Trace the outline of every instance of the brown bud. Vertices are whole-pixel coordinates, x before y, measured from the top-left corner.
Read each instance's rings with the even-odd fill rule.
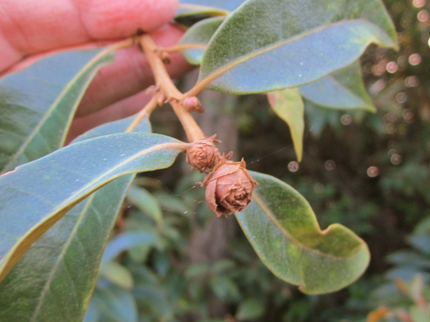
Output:
[[[197,97],[193,96],[194,97],[185,97],[187,98],[183,99],[182,104],[189,112],[194,111],[198,111],[196,112],[202,113],[205,111],[201,104],[201,103]]]
[[[157,104],[158,106],[162,106],[163,105],[165,101],[165,97],[163,93],[160,92],[156,94],[156,98]]]
[[[220,159],[220,155],[217,148],[215,147],[214,142],[219,140],[215,140],[215,134],[214,136],[193,142],[193,145],[188,149],[186,153],[186,160],[189,164],[191,169],[196,169],[202,172],[209,173],[213,169]]]
[[[246,169],[246,164],[242,158],[241,162],[228,161],[224,157],[213,170],[210,174],[207,175],[202,185],[203,186],[207,186],[205,194],[207,204],[215,213],[218,217],[222,215],[227,215],[233,212],[239,212],[244,210],[251,200],[254,187],[257,183],[249,174]]]
[[[160,52],[159,56],[163,63],[168,64],[172,63],[171,62],[170,56],[169,53],[165,52],[161,51],[163,52]]]

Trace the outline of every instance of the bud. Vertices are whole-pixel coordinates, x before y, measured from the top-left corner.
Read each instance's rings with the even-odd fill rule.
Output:
[[[165,102],[165,98],[166,99],[163,93],[159,92],[156,94],[156,98],[157,104],[158,106],[162,106]]]
[[[219,142],[219,141],[215,139],[216,134],[211,137],[207,138],[193,142],[193,144],[186,152],[186,160],[189,164],[191,169],[196,169],[202,172],[209,173],[215,166],[220,160],[220,155],[217,149],[214,144],[214,141]]]
[[[196,111],[200,113],[202,113],[205,111],[201,104],[201,103],[197,97],[193,96],[194,97],[185,97],[187,98],[183,99],[182,104],[189,112]]]
[[[251,200],[254,187],[257,183],[249,174],[246,169],[246,164],[244,160],[237,162],[229,161],[223,158],[215,167],[211,173],[207,175],[202,185],[203,186],[207,186],[205,194],[207,204],[215,213],[218,217],[222,215],[227,215],[233,212],[242,212]]]
[[[169,53],[163,51],[161,52],[160,52],[159,56],[163,63],[166,64],[170,64],[171,62],[170,56]]]

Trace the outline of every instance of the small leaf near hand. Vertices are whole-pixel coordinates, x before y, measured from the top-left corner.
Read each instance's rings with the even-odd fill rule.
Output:
[[[216,17],[214,18],[206,19],[199,22],[195,24],[189,29],[187,31],[178,43],[179,45],[190,44],[206,46],[217,29],[225,19],[224,17]],[[198,49],[189,49],[182,51],[182,53],[189,63],[196,65],[200,65],[203,57],[204,52],[204,48]]]
[[[62,146],[75,111],[89,83],[100,67],[113,61],[115,54],[108,50],[88,50],[70,51],[52,55],[37,62],[23,70],[6,76],[0,80],[0,114],[3,118],[0,122],[0,174],[13,170],[17,166],[39,158],[56,150]]]

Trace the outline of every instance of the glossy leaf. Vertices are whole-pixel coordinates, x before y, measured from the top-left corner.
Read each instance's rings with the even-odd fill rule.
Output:
[[[275,113],[289,125],[292,139],[298,160],[300,162],[302,158],[304,125],[304,103],[300,94],[299,90],[295,88],[285,89],[281,91],[271,92],[267,94],[269,102]]]
[[[358,58],[370,43],[374,43],[386,47],[397,48],[395,29],[381,1],[377,0],[356,1],[342,0],[249,0],[228,17],[212,38],[205,52],[201,66],[198,86],[238,94],[265,92],[290,87],[300,86],[316,80],[338,69],[350,64]]]
[[[299,285],[303,292],[309,294],[317,294],[334,292],[354,282],[364,271],[369,263],[370,255],[366,244],[350,230],[339,224],[330,225],[326,230],[321,231],[314,214],[309,204],[299,193],[283,182],[273,177],[255,172],[250,172],[254,179],[259,183],[254,190],[253,200],[244,211],[236,215],[242,229],[262,261],[276,276],[292,284]]]
[[[346,67],[337,70],[321,79],[299,88],[301,94],[307,99],[315,104],[330,108],[343,109],[362,109],[371,111],[375,111],[375,108],[364,86],[361,73],[360,63],[357,61]]]
[[[115,54],[97,49],[64,52],[50,56],[37,62],[23,70],[6,76],[0,80],[0,137],[0,174],[12,170],[17,166],[39,158],[56,150],[62,146],[75,110],[84,92],[92,78],[101,66],[113,61]]]
[[[179,5],[179,9],[176,16],[186,16],[198,14],[203,14],[215,16],[226,16],[231,12],[237,9],[245,0],[181,0]]]
[[[51,228],[36,241],[18,262],[0,285],[0,321],[54,321],[81,321],[85,313],[88,298],[92,292],[95,284],[100,261],[103,251],[128,187],[135,175],[128,175],[115,180],[99,190],[73,208]],[[112,133],[125,131],[135,117],[131,117],[126,119],[106,124],[98,127],[77,138],[74,142],[92,138]],[[137,127],[136,131],[149,132],[150,128],[149,121],[145,120]],[[93,309],[85,319],[91,319],[96,313],[92,314]],[[15,310],[9,310],[13,303]],[[37,274],[37,278],[28,278]],[[74,305],[62,305],[68,303]]]
[[[216,17],[214,18],[206,19],[199,22],[190,27],[181,39],[178,44],[182,45],[187,44],[193,44],[206,46],[217,29],[225,19],[224,17]],[[189,63],[196,65],[200,65],[203,57],[204,52],[204,48],[200,49],[189,49],[182,51],[182,53]]]
[[[42,158],[19,167],[13,171],[0,176],[0,279],[3,279],[5,275],[28,248],[38,238],[57,221],[70,209],[93,192],[116,178],[127,174],[164,168],[170,166],[179,152],[185,149],[188,145],[171,138],[161,135],[140,133],[126,133],[105,136],[73,144]],[[15,214],[11,219],[10,213]]]

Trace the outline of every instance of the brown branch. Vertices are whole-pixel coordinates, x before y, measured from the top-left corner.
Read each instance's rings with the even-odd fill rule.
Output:
[[[162,61],[157,53],[157,47],[153,40],[150,36],[145,34],[140,37],[139,41],[143,50],[147,56],[150,65],[155,78],[156,84],[167,98],[172,106],[175,113],[179,119],[187,135],[189,142],[193,142],[204,138],[205,137],[202,131],[195,121],[191,114],[180,103],[183,98],[183,94],[177,89],[170,77]]]
[[[205,50],[207,46],[202,44],[183,44],[181,45],[177,45],[170,47],[162,48],[158,48],[157,52],[175,52],[182,51],[190,49],[201,49]]]
[[[138,113],[133,121],[129,126],[125,132],[132,132],[140,123],[145,117],[148,117],[157,106],[157,98],[155,94],[151,99],[139,113]]]

